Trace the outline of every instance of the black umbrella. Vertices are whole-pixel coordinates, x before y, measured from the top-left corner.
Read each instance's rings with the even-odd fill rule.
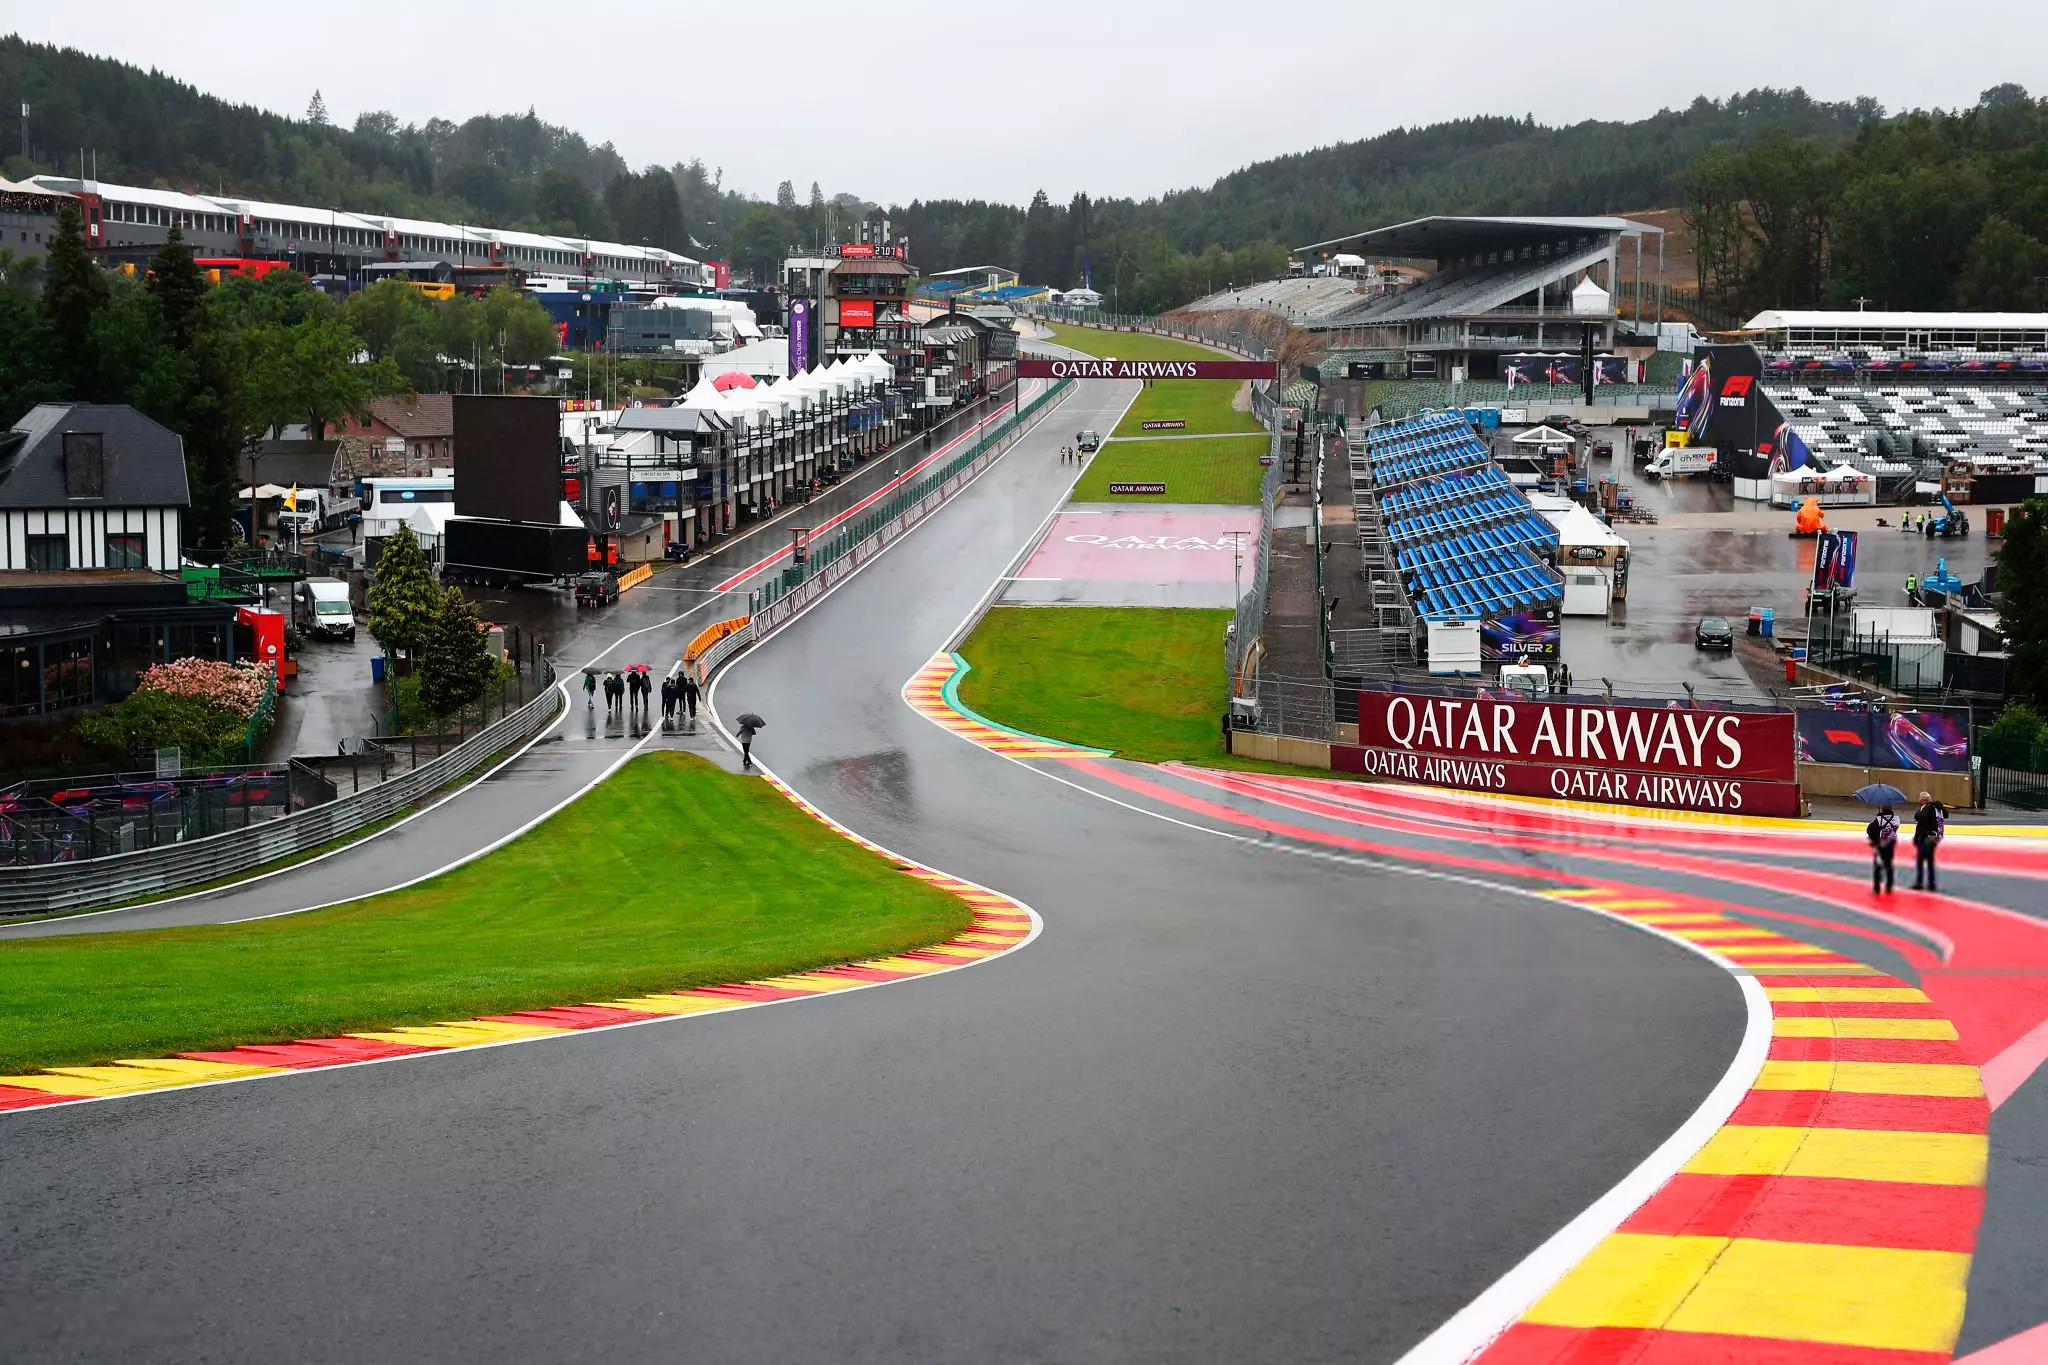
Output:
[[[757,714],[749,712],[738,716],[737,723],[742,726],[757,728],[765,728],[765,721]]]

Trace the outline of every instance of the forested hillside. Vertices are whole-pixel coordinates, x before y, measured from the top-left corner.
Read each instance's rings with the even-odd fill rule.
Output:
[[[349,128],[332,127],[317,104],[301,119],[227,103],[161,74],[11,36],[0,38],[0,108],[29,102],[32,157],[0,160],[11,179],[42,170],[76,173],[78,148],[96,155],[100,178],[649,243],[695,255],[727,257],[759,279],[793,246],[843,236],[861,216],[887,217],[925,271],[988,263],[1017,268],[1028,281],[1070,286],[1090,267],[1094,285],[1127,311],[1160,312],[1227,284],[1278,273],[1290,248],[1427,213],[1596,213],[1691,203],[1705,296],[1721,311],[1864,296],[1901,307],[2033,296],[2028,270],[2047,275],[2048,113],[2014,86],[1987,93],[1980,109],[1888,119],[1876,101],[1817,102],[1800,90],[1759,90],[1634,121],[1547,127],[1527,118],[1478,117],[1391,132],[1252,164],[1203,187],[1144,200],[1076,195],[1066,204],[936,200],[881,210],[854,194],[800,196],[787,180],[770,203],[725,189],[722,173],[699,156],[632,171],[614,149],[525,113],[401,125],[389,113],[365,113]]]

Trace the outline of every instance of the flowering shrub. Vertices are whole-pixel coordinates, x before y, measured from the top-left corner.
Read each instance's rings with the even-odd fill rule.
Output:
[[[176,697],[210,702],[231,712],[245,721],[257,711],[270,685],[271,664],[249,660],[238,664],[193,657],[151,667],[138,677],[137,692],[160,692]]]

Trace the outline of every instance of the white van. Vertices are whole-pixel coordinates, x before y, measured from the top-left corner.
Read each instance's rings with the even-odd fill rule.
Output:
[[[300,633],[310,638],[340,638],[353,642],[356,635],[356,625],[349,597],[348,585],[340,580],[329,578],[306,579],[295,586],[293,597],[293,621]]]

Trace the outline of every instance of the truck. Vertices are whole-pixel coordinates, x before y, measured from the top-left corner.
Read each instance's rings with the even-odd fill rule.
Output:
[[[346,582],[331,578],[312,578],[301,581],[295,586],[292,597],[292,621],[300,634],[309,638],[339,638],[353,642],[356,634],[356,624]]]
[[[278,528],[281,534],[310,535],[344,526],[360,509],[360,500],[354,496],[338,497],[325,488],[302,488],[297,491],[296,509],[287,508],[278,513]]]
[[[589,533],[581,527],[454,516],[447,520],[444,536],[442,577],[449,582],[501,587],[548,583],[571,578],[588,568]]]
[[[1651,478],[1681,478],[1713,473],[1717,453],[1711,449],[1666,445],[1642,471],[1645,476]]]

